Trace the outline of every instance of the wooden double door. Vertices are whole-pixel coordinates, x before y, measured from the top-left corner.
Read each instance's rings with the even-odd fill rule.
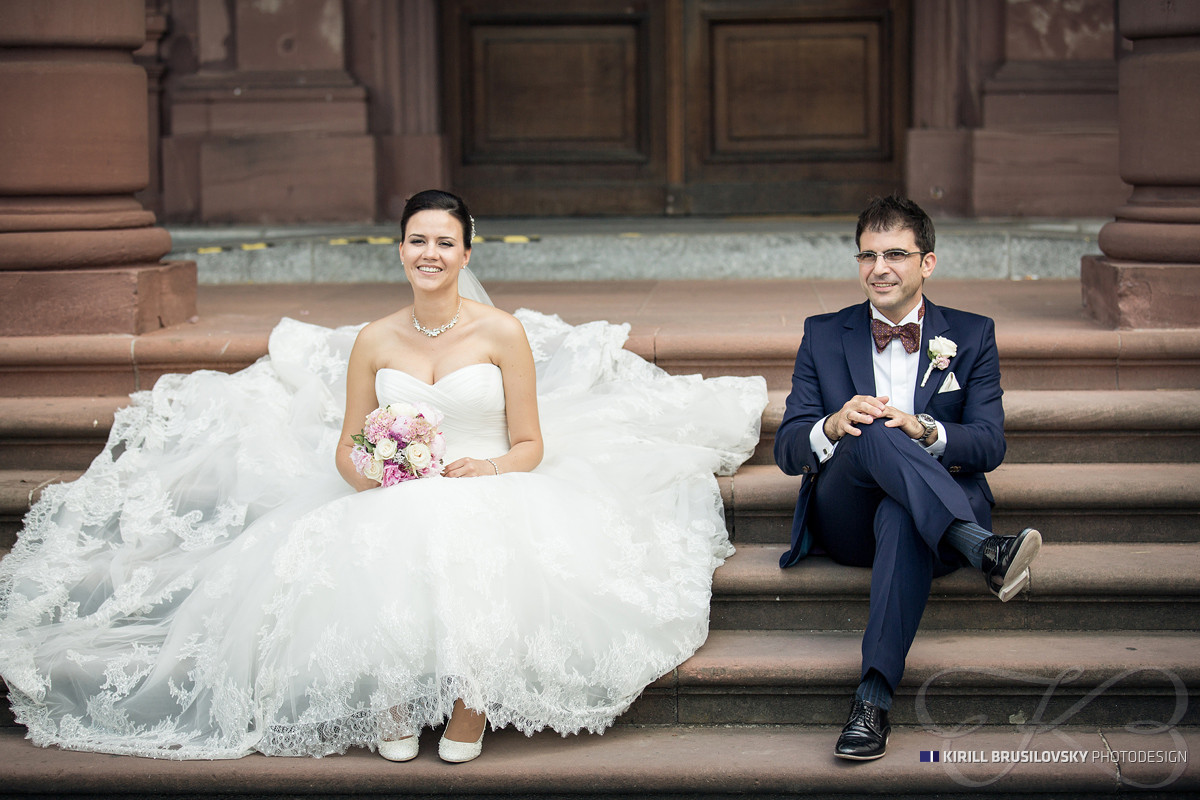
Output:
[[[441,5],[445,129],[449,140],[451,181],[478,213],[489,215],[827,213],[856,212],[870,195],[903,188],[903,135],[908,124],[910,88],[909,0],[449,0]]]

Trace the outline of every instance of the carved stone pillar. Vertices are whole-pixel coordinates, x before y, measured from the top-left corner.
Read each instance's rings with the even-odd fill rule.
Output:
[[[1100,233],[1099,244],[1104,256],[1085,256],[1080,267],[1084,305],[1095,319],[1118,328],[1200,327],[1200,151],[1195,144],[1200,121],[1200,4],[1121,0],[1119,15],[1121,33],[1133,43],[1133,49],[1119,63],[1120,174],[1134,189],[1132,195]]]
[[[385,4],[369,0],[346,0],[348,70],[370,92],[369,128],[376,142],[377,215],[381,219],[399,220],[407,198],[422,189],[449,187],[448,147],[442,130],[438,11],[436,0],[397,0]]]
[[[983,83],[1003,59],[1005,0],[915,0],[913,7],[913,127],[909,130],[906,157],[906,193],[934,216],[968,216],[972,215],[973,130],[982,125],[981,91]]]
[[[158,54],[160,42],[165,34],[168,18],[160,7],[166,0],[146,0],[146,40],[142,47],[134,53],[134,61],[147,72],[148,146],[149,179],[147,187],[136,195],[142,205],[161,217],[162,213],[161,194],[160,144],[161,134],[161,101],[164,65]]]
[[[139,333],[187,320],[195,314],[196,271],[192,262],[159,263],[171,247],[170,236],[133,196],[148,184],[146,74],[131,57],[145,39],[144,0],[1,0],[0,5],[0,213],[0,291],[5,311],[0,317],[0,335],[38,335],[58,333]]]
[[[166,134],[163,139],[163,216],[174,221],[214,223],[283,223],[324,221],[367,221],[375,218],[375,144],[367,132],[367,92],[346,72],[344,9],[341,0],[230,0],[174,0],[171,7],[172,28],[166,43],[171,69],[164,98]]]

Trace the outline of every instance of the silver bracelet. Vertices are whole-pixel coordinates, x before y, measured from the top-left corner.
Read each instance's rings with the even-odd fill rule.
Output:
[[[496,475],[501,475],[500,470],[498,466],[494,460],[490,458],[484,459],[493,466]]]

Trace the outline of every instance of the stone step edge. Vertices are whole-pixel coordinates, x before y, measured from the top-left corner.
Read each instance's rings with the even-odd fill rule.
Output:
[[[8,794],[234,797],[386,796],[492,796],[500,786],[507,795],[603,797],[662,796],[829,796],[875,794],[883,786],[896,796],[963,797],[985,791],[1007,795],[1052,793],[1058,797],[1095,797],[1139,785],[1167,784],[1164,789],[1181,794],[1200,790],[1200,771],[1191,757],[1177,777],[1175,765],[1138,763],[1133,751],[1196,752],[1200,747],[1200,729],[1182,728],[1154,735],[1135,735],[1118,728],[1062,727],[1039,736],[1006,726],[979,728],[953,740],[921,727],[894,727],[885,759],[854,765],[831,756],[838,729],[827,726],[676,726],[619,726],[599,735],[560,736],[550,730],[527,738],[513,729],[485,734],[483,756],[467,764],[447,765],[436,758],[437,731],[423,733],[419,758],[404,764],[393,764],[364,749],[320,759],[249,756],[238,760],[173,762],[36,748],[17,728],[0,731],[0,783]],[[922,751],[1032,752],[1080,750],[1089,756],[1081,763],[1054,766],[1042,763],[952,765],[922,762]]]
[[[1000,511],[1076,510],[1089,511],[1114,510],[1126,513],[1157,510],[1194,512],[1200,509],[1200,464],[1162,463],[1132,464],[1025,464],[1003,465],[988,477]],[[802,478],[784,475],[775,465],[744,464],[735,475],[718,478],[727,515],[791,516]],[[78,470],[0,470],[0,516],[21,518],[47,485],[75,480],[83,473]]]
[[[1072,600],[1130,598],[1142,601],[1167,599],[1176,602],[1200,602],[1200,543],[1049,543],[1045,543],[1032,571],[1028,587],[1011,602],[1024,603],[1068,598]],[[790,569],[781,569],[777,563],[786,546],[773,543],[741,544],[714,574],[712,590],[714,601],[770,598],[775,601],[806,599],[815,602],[831,602],[868,597],[871,569],[837,564],[825,555],[815,555]],[[935,580],[930,602],[989,599],[976,571],[965,568]],[[7,554],[8,547],[0,547],[0,556]]]
[[[1093,433],[1107,431],[1126,434],[1155,431],[1183,434],[1200,432],[1200,390],[1080,390],[1014,390],[1005,393],[1005,429],[1009,432]],[[62,396],[0,397],[0,437],[55,438],[95,437],[106,438],[115,411],[130,404],[128,395],[112,396]],[[770,390],[768,405],[762,415],[762,435],[773,435],[782,419],[787,390]]]
[[[1200,509],[1200,464],[1188,463],[1155,462],[1134,464],[1084,464],[1022,463],[1002,466],[987,476],[999,509],[1158,509]],[[762,512],[791,513],[802,478],[785,475],[776,466],[767,464],[745,464],[733,475],[718,478],[727,513]],[[82,473],[78,470],[0,470],[0,514],[23,515],[45,485],[76,480]]]
[[[1062,598],[1081,599],[1091,597],[1132,597],[1142,600],[1168,598],[1178,602],[1200,602],[1200,543],[1129,544],[1125,543],[1046,543],[1032,566],[1029,587],[1009,604]],[[813,556],[786,570],[778,566],[779,557],[787,549],[781,544],[736,544],[737,552],[715,571],[713,582],[713,600],[764,598],[779,600],[804,598],[834,603],[848,598],[865,599],[869,594],[871,569],[838,565],[826,556]],[[989,594],[976,570],[964,568],[934,581],[930,602],[961,600],[965,597],[988,600]]]
[[[1055,679],[1061,680],[1065,691],[1080,693],[1107,684],[1132,692],[1188,687],[1190,694],[1200,689],[1200,638],[1195,631],[1041,631],[920,629],[908,654],[898,695],[925,689],[938,692],[1003,690],[1010,693],[1041,696]],[[649,685],[655,689],[698,691],[740,691],[750,687],[785,689],[792,693],[826,695],[856,686],[860,676],[862,631],[711,630],[706,641],[690,658]]]
[[[1006,433],[1027,432],[1089,433],[1116,432],[1125,434],[1156,431],[1181,434],[1200,430],[1200,390],[1178,389],[1156,390],[1117,390],[1095,389],[1053,390],[1022,389],[1006,391],[1003,396]],[[788,390],[769,389],[769,403],[763,414],[762,432],[774,434],[783,418]]]
[[[1031,675],[1045,680],[1071,673],[1072,691],[1098,686],[1118,675],[1125,676],[1120,685],[1128,689],[1175,687],[1177,680],[1190,687],[1200,687],[1200,638],[1195,631],[991,631],[920,629],[908,655],[900,690],[915,690],[933,680],[939,688],[991,688],[1024,686]],[[862,632],[855,631],[713,630],[696,654],[653,685],[696,688],[766,686],[811,688],[818,692],[855,686],[859,680]],[[1046,688],[1044,682],[1027,690],[1040,695]]]
[[[112,334],[0,337],[0,370],[27,367],[129,368],[141,366],[154,371],[186,371],[197,368],[230,369],[246,366],[267,353],[268,334],[278,320],[262,320],[261,329],[238,317],[236,327],[222,331],[220,314],[204,326],[185,325],[141,335]],[[1002,363],[1031,361],[1043,366],[1066,361],[1073,365],[1127,361],[1171,365],[1200,361],[1200,329],[1166,329],[1104,330],[997,332],[997,343]],[[751,368],[756,362],[793,364],[800,337],[793,331],[765,330],[723,330],[703,333],[664,330],[648,323],[633,328],[626,347],[649,360],[675,365],[733,361]]]
[[[1004,464],[987,476],[999,510],[1014,509],[1071,509],[1086,510],[1117,509],[1200,509],[1200,463],[1153,462],[1134,464],[1112,463],[1026,463]],[[803,478],[786,475],[775,466],[768,464],[746,464],[735,475],[720,479],[727,504],[735,513],[747,511],[769,511],[790,514]]]

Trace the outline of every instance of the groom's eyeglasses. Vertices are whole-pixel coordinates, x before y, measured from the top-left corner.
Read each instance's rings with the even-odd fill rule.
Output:
[[[859,264],[864,266],[874,264],[877,258],[882,257],[886,264],[898,264],[904,261],[908,256],[915,255],[924,255],[926,251],[913,251],[909,252],[898,249],[890,249],[881,253],[877,253],[872,251],[865,251],[857,253],[855,257]]]

